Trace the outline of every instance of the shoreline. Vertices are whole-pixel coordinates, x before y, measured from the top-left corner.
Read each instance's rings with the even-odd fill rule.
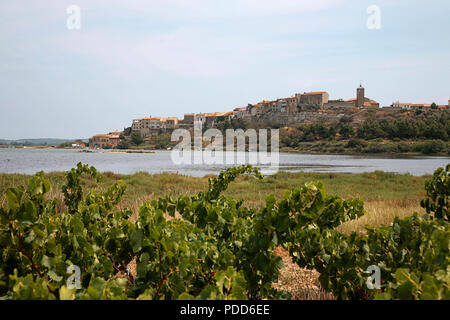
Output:
[[[427,154],[419,152],[359,152],[355,151],[333,152],[311,150],[299,149],[288,147],[281,147],[279,153],[294,154],[317,155],[342,156],[355,156],[379,158],[400,158],[408,159],[418,157],[450,158],[450,154],[444,152],[432,153]],[[99,153],[103,154],[107,153],[118,154],[153,154],[157,152],[167,152],[173,150],[161,149],[144,150],[142,149],[93,149],[85,148],[87,149],[73,148],[64,148],[37,146],[22,146],[16,147],[0,146],[0,149],[22,149],[53,150],[71,150],[88,153]]]
[[[368,153],[354,152],[348,151],[350,152],[335,153],[315,151],[290,149],[286,149],[282,148],[279,153],[288,153],[303,154],[318,155],[341,156],[356,156],[376,158],[388,158],[405,159],[430,157],[437,158],[450,158],[450,155],[443,153],[425,154],[417,152],[400,153],[400,152],[396,153],[392,152],[378,153]]]
[[[402,177],[404,176],[409,177],[420,178],[431,177],[433,173],[429,173],[420,175],[413,175],[409,173],[403,173],[380,170],[357,172],[344,172],[322,171],[286,171],[280,170],[272,175],[264,174],[262,175],[267,179],[275,179],[279,176],[287,175],[291,176],[293,175],[317,177],[319,176],[335,178],[339,176],[352,176],[375,175],[379,174],[393,176]],[[170,176],[182,178],[204,179],[218,176],[218,173],[208,173],[201,176],[195,176],[178,172],[171,172],[167,171],[155,172],[139,171],[132,173],[119,173],[108,170],[105,171],[97,170],[101,175],[105,175],[116,178],[118,180],[135,176],[144,175],[154,177],[170,177]],[[35,173],[12,173],[0,172],[0,178],[3,178],[11,176],[20,177],[33,177],[38,171]],[[43,171],[46,176],[61,176],[69,170],[56,170],[54,171]],[[259,168],[260,172],[261,168]]]
[[[408,159],[414,157],[439,157],[450,158],[450,154],[443,152],[432,153],[410,152],[364,152],[350,151],[336,152],[299,149],[288,147],[281,147],[279,153],[292,153],[317,155],[344,156],[389,156],[389,158],[397,156],[397,158],[403,158]],[[80,152],[93,153],[120,153],[124,154],[129,153],[152,153],[168,151],[173,151],[166,149],[154,149],[150,150],[140,149],[91,149],[87,148],[83,149],[79,148],[61,148],[45,146],[16,146],[12,147],[0,145],[0,149],[27,149],[50,150],[72,150]]]
[[[304,141],[298,141],[295,146],[288,146],[280,140],[279,153],[290,153],[320,155],[336,155],[378,157],[393,158],[403,158],[407,159],[417,157],[450,157],[450,142],[441,140],[382,140],[347,139],[343,140],[326,140]],[[157,149],[153,147],[137,146],[131,146],[127,149],[108,149],[63,147],[40,145],[12,146],[10,145],[0,145],[0,150],[7,149],[18,149],[61,150],[76,150],[80,152],[91,153],[151,153],[167,151],[171,151],[172,147]]]

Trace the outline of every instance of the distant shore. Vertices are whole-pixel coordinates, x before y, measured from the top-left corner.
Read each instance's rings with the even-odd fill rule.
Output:
[[[313,154],[332,155],[390,156],[401,157],[428,156],[450,156],[450,143],[438,140],[412,141],[367,141],[363,140],[347,141],[336,141],[321,140],[312,142],[301,142],[295,147],[290,147],[282,146],[279,152],[288,153]],[[12,148],[21,149],[54,149],[77,150],[80,152],[93,153],[100,151],[103,153],[142,154],[155,153],[155,151],[169,151],[172,149],[159,149],[149,148],[147,149],[140,147],[125,149],[98,149],[69,147],[59,148],[55,146],[45,146],[41,145],[25,146],[20,146],[0,145],[0,149]]]

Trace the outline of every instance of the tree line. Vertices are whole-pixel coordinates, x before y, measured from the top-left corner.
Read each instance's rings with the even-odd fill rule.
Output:
[[[386,139],[395,140],[400,139],[419,140],[430,140],[437,139],[449,141],[450,133],[450,122],[448,117],[442,117],[439,119],[413,120],[409,119],[389,120],[366,120],[357,128],[351,126],[348,119],[343,119],[335,124],[327,124],[323,122],[319,122],[301,125],[296,128],[292,128],[283,134],[286,143],[293,139],[299,141],[304,142],[328,139],[335,139],[338,137],[345,139],[356,138],[367,140],[376,139]]]

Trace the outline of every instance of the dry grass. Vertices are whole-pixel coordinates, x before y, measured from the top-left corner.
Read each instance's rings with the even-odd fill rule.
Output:
[[[425,214],[425,212],[420,205],[420,199],[399,199],[395,200],[387,200],[367,201],[364,206],[366,211],[365,215],[358,219],[346,223],[337,228],[340,232],[350,233],[353,231],[358,231],[363,230],[365,225],[377,226],[384,225],[390,225],[393,221],[395,217],[403,218],[411,215],[416,212]]]

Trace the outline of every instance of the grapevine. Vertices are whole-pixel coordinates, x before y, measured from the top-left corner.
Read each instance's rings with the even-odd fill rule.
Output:
[[[282,259],[273,252],[276,247],[284,247],[300,267],[318,270],[321,286],[339,299],[450,299],[449,234],[448,230],[450,185],[449,166],[437,170],[426,186],[427,196],[421,203],[427,213],[424,217],[416,214],[404,219],[396,218],[392,225],[377,227],[366,226],[365,233],[344,234],[336,229],[342,224],[360,217],[364,214],[364,203],[358,199],[344,199],[327,195],[322,182],[311,182],[285,193],[282,199],[278,201],[270,195],[261,209],[246,208],[244,201],[225,196],[224,192],[239,174],[248,174],[257,179],[264,179],[259,171],[251,166],[231,168],[210,179],[208,189],[190,197],[168,195],[144,204],[139,209],[136,222],[129,221],[133,213],[130,209],[116,210],[127,188],[121,181],[104,191],[94,188],[86,191],[81,185],[81,177],[87,174],[99,182],[102,176],[93,168],[79,163],[75,168],[66,173],[66,182],[63,187],[65,212],[57,212],[57,199],[49,199],[50,183],[41,171],[31,178],[26,187],[20,186],[6,190],[7,205],[0,209],[0,297],[4,299],[263,299],[290,299],[288,292],[274,290],[271,284],[277,281],[283,266]],[[380,267],[382,284],[380,289],[371,290],[365,285],[369,275],[366,271],[371,264]],[[73,274],[66,271],[72,266],[77,266],[81,270],[79,288],[72,287],[69,282]],[[129,272],[132,261],[136,266],[135,272]]]

